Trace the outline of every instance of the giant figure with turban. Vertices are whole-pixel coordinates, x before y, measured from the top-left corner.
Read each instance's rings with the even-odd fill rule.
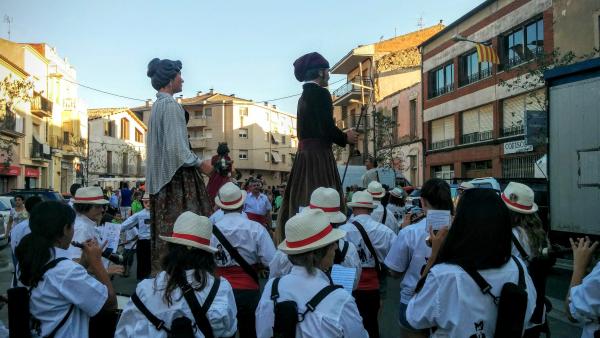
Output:
[[[351,129],[344,132],[335,125],[333,117],[333,108],[331,95],[327,88],[329,79],[329,62],[318,53],[314,52],[302,56],[294,62],[294,75],[298,81],[303,82],[303,92],[298,102],[297,111],[297,129],[299,141],[299,146],[287,184],[282,204],[278,217],[278,241],[283,238],[285,222],[299,211],[299,207],[308,206],[311,194],[317,187],[328,187],[336,189],[343,196],[342,186],[332,148],[333,143],[343,147],[349,144],[355,144],[358,136],[357,132]]]
[[[167,249],[164,241],[156,241],[159,235],[174,237],[178,236],[173,231],[173,225],[178,216],[186,211],[191,211],[199,215],[209,216],[211,212],[209,198],[200,171],[209,174],[211,169],[210,161],[202,161],[190,148],[188,137],[185,112],[181,105],[172,96],[182,91],[183,80],[181,76],[182,62],[155,58],[148,63],[147,76],[151,78],[151,84],[157,91],[157,101],[152,105],[152,109],[147,136],[147,155],[146,188],[150,195],[150,210],[153,233],[152,240],[152,249],[153,272],[159,271],[159,258]]]

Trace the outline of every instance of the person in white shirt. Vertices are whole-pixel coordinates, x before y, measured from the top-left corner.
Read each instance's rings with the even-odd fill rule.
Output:
[[[381,297],[380,292],[380,280],[385,277],[381,266],[396,236],[394,232],[384,225],[373,220],[370,215],[371,211],[376,208],[371,194],[365,190],[353,194],[352,201],[347,204],[353,211],[348,223],[339,228],[347,232],[345,239],[351,242],[356,246],[362,266],[361,275],[357,289],[352,293],[355,298],[366,329],[371,337],[379,337],[378,315]],[[374,253],[362,235],[361,228],[365,231],[368,240],[372,246]]]
[[[73,241],[80,243],[93,239],[98,241],[99,237],[96,228],[101,221],[108,201],[104,199],[103,193],[101,187],[83,187],[78,189],[75,195],[74,207],[77,216],[75,220]],[[68,250],[73,259],[78,259],[81,255],[81,249],[72,245]]]
[[[399,229],[399,220],[395,217],[393,212],[388,208],[381,203],[381,200],[386,196],[386,191],[382,185],[382,184],[376,181],[373,181],[369,183],[367,190],[373,197],[373,202],[376,207],[371,213],[371,217],[377,222],[385,225],[393,231],[394,233],[398,233]]]
[[[235,183],[229,182],[221,187],[215,199],[215,204],[224,211],[224,215],[214,226],[211,244],[218,249],[215,255],[217,267],[217,275],[221,276],[228,280],[232,285],[237,306],[238,331],[241,338],[256,336],[254,313],[260,296],[256,265],[268,266],[275,253],[275,247],[269,234],[262,225],[243,216],[241,210],[247,195]],[[235,258],[235,252],[239,253],[242,263]],[[229,243],[234,253],[229,250],[227,243]],[[217,232],[223,235],[222,239],[219,238]]]
[[[18,281],[18,263],[16,259],[15,252],[16,248],[24,237],[31,232],[29,225],[29,219],[27,219],[20,222],[20,223],[13,227],[10,233],[10,239],[11,253],[13,260],[13,266],[14,266],[12,286],[14,287],[23,285]],[[42,202],[41,197],[37,196],[31,196],[26,200],[25,205],[26,210],[30,214],[34,207],[38,204]]]
[[[261,192],[262,188],[262,184],[260,180],[255,180],[251,182],[251,192],[245,199],[243,210],[249,219],[257,222],[263,225],[271,234],[271,214],[272,206],[267,196]]]
[[[115,334],[116,338],[138,337],[143,338],[167,338],[167,330],[171,330],[175,319],[185,317],[191,320],[195,338],[205,337],[204,330],[211,330],[215,337],[234,337],[237,328],[236,315],[236,307],[231,286],[225,278],[213,277],[215,267],[214,254],[217,249],[209,244],[213,226],[209,219],[188,211],[180,215],[174,223],[172,236],[160,236],[161,240],[167,242],[167,254],[161,259],[162,271],[153,279],[146,279],[139,283],[133,296],[123,310]],[[191,308],[182,290],[190,291],[200,307],[209,302],[206,313],[192,313]],[[158,329],[140,309],[141,306],[165,324]],[[204,327],[197,321],[195,316],[205,316],[210,327]]]
[[[137,227],[138,235],[136,250],[137,269],[136,274],[137,281],[140,281],[150,276],[151,272],[151,234],[150,221],[151,217],[150,212],[150,198],[148,193],[146,192],[142,198],[144,209],[134,214],[125,220],[121,225],[121,231],[124,232]]]
[[[366,189],[371,182],[374,181],[379,181],[379,178],[377,169],[378,165],[377,160],[371,157],[369,157],[365,162],[366,171],[364,175],[363,173],[362,180],[362,187]]]
[[[351,337],[356,338],[369,337],[362,324],[362,320],[353,297],[345,290],[340,287],[333,287],[330,278],[326,273],[332,266],[338,241],[345,236],[345,231],[331,227],[328,216],[320,209],[312,209],[300,213],[289,219],[285,226],[285,239],[278,248],[287,254],[293,265],[291,272],[283,277],[271,279],[266,284],[256,312],[256,333],[258,338],[269,338],[274,336],[274,327],[285,326],[293,323],[283,322],[275,322],[275,308],[283,305],[275,305],[291,301],[295,302],[297,306],[290,315],[295,317],[302,313],[303,320],[290,328],[294,333],[285,336],[294,336],[298,338],[318,337],[322,338],[339,337]],[[307,303],[318,293],[328,287],[329,292],[312,310],[307,307]],[[277,297],[272,297],[275,280],[277,286],[276,291]]]
[[[588,237],[575,240],[570,239],[571,245],[573,252],[573,271],[570,286],[565,304],[569,319],[574,322],[580,322],[584,324],[581,338],[593,338],[600,334],[600,262],[596,264],[592,271],[584,278],[587,268],[591,263],[592,255],[599,245],[598,241],[592,243]]]
[[[406,214],[406,192],[401,188],[397,187],[389,191],[389,201],[387,207],[389,211],[391,211],[394,216],[398,222],[404,219],[404,215]]]
[[[88,337],[90,317],[94,316],[102,310],[115,310],[117,304],[116,297],[110,278],[101,261],[102,250],[95,240],[90,240],[83,243],[82,255],[78,263],[71,260],[68,251],[74,232],[75,212],[67,204],[55,201],[47,201],[39,204],[33,209],[30,220],[31,233],[23,238],[16,250],[16,255],[19,262],[21,282],[30,288],[30,311],[32,316],[41,322],[41,336],[47,336],[54,332],[54,338]],[[56,264],[44,273],[42,271],[47,264]],[[18,332],[15,336],[22,336]]]
[[[313,209],[318,209],[323,210],[328,217],[333,227],[336,228],[345,223],[347,218],[340,210],[340,195],[338,191],[332,188],[318,187],[311,195],[309,205],[300,212],[306,212]],[[356,273],[354,289],[358,286],[362,266],[355,244],[340,238],[336,252],[334,263],[347,267],[356,268]],[[280,277],[287,274],[291,271],[293,266],[287,255],[282,250],[277,250],[269,266],[269,278],[273,278]]]
[[[426,239],[429,233],[426,224],[426,219],[422,218],[419,222],[409,225],[401,230],[393,243],[388,255],[385,259],[385,264],[389,269],[392,277],[401,278],[400,289],[399,321],[402,337],[422,337],[422,332],[410,326],[406,319],[406,311],[408,303],[413,295],[415,288],[424,268],[431,256],[431,249],[426,243]],[[453,211],[453,205],[450,190],[448,183],[440,179],[435,178],[429,180],[422,186],[421,193],[421,204],[425,212],[428,210],[448,210]]]
[[[213,213],[209,218],[213,224],[216,224],[224,215],[225,214],[223,210],[219,208],[217,208],[217,210],[213,212]],[[246,213],[242,211],[242,213],[241,211],[242,216],[247,217]]]
[[[432,255],[423,273],[423,277],[415,291],[415,295],[410,299],[406,313],[406,319],[411,326],[418,329],[432,329],[429,337],[489,337],[508,336],[496,332],[498,311],[497,299],[501,294],[504,284],[509,283],[519,284],[520,278],[527,294],[527,303],[523,315],[522,323],[502,322],[499,328],[506,330],[522,330],[516,334],[508,333],[512,337],[521,337],[525,329],[533,325],[530,320],[535,307],[536,291],[523,260],[511,256],[511,232],[509,212],[497,193],[491,189],[469,189],[461,198],[456,215],[450,228],[444,227],[436,233],[430,229],[430,238],[432,245]],[[478,272],[492,288],[485,294],[467,271]]]
[[[71,196],[68,203],[70,205],[68,206],[74,207],[74,203],[75,201],[74,197],[78,189],[82,187],[82,185],[78,183],[75,183],[71,185],[69,190]]]

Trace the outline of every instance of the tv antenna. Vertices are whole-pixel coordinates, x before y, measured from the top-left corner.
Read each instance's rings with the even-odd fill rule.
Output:
[[[420,16],[417,20],[417,24],[418,30],[422,30],[424,27],[424,21],[423,16]]]
[[[3,19],[3,22],[8,24],[8,40],[11,40],[11,23],[13,22],[13,18],[7,15],[5,15]]]

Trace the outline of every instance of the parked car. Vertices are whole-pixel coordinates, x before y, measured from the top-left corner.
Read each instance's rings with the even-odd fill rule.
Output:
[[[491,177],[486,177],[482,178],[477,178],[470,181],[469,182],[473,184],[476,188],[482,188],[493,189],[497,191],[501,191],[502,190],[500,184],[495,178]]]
[[[415,189],[407,196],[406,203],[410,205],[415,205],[413,206],[421,207],[420,198],[421,194],[421,190],[422,189],[419,188]]]
[[[50,189],[38,188],[40,189],[14,189],[7,193],[1,194],[0,197],[5,196],[11,197],[11,206],[14,207],[14,197],[18,195],[22,196],[26,199],[33,196],[37,196],[41,197],[42,201],[59,201],[64,202],[64,199],[60,193]]]
[[[10,213],[11,207],[12,209],[12,205],[11,203],[12,197],[4,196],[0,196],[0,240],[4,240],[5,237],[6,225],[9,219]]]

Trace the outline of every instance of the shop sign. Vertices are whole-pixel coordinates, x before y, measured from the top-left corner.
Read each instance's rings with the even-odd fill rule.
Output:
[[[25,170],[25,177],[38,177],[40,176],[40,172],[39,168],[34,168],[26,167]]]
[[[528,145],[526,140],[519,140],[517,141],[507,142],[503,144],[504,152],[504,154],[510,154],[515,153],[528,152],[533,151],[533,147],[532,145]]]
[[[21,172],[21,168],[18,166],[12,166],[0,165],[0,175],[7,176],[19,176]]]

